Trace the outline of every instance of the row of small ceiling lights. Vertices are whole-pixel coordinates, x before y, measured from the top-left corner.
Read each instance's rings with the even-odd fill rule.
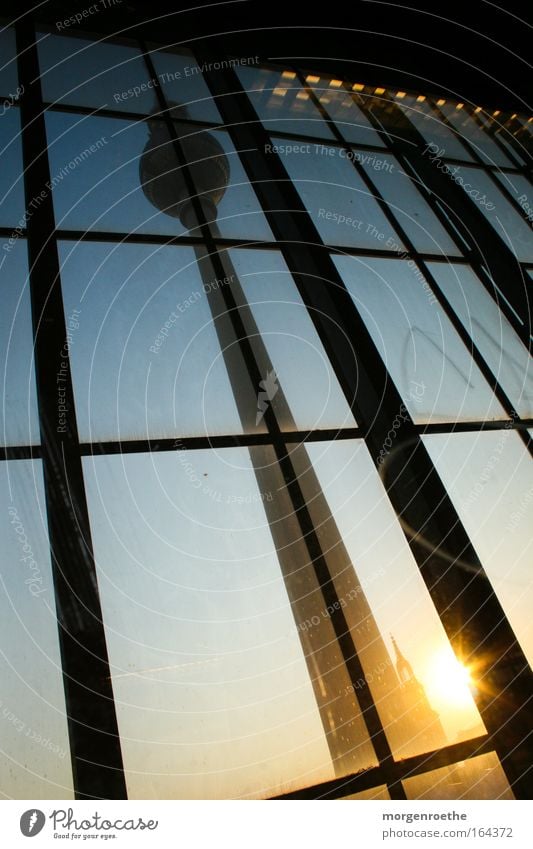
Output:
[[[361,92],[366,88],[369,94],[382,95],[386,94],[386,89],[382,87],[371,87],[356,82],[352,86],[352,91]],[[328,84],[330,88],[337,89],[343,87],[343,81],[336,79],[330,79]],[[306,75],[306,81],[311,85],[315,85],[320,81],[320,77],[315,75]],[[281,76],[286,79],[295,79],[296,73],[291,71],[284,71]],[[394,97],[397,99],[402,99],[409,95],[404,91],[397,91]],[[424,102],[427,98],[423,95],[416,95],[416,102]],[[446,100],[441,98],[436,101],[437,106],[442,106],[446,104]],[[455,108],[460,111],[464,106],[464,102],[458,102]],[[501,114],[501,110],[496,110],[492,112],[492,117],[497,117]],[[513,113],[510,117],[511,120],[517,119],[519,114]],[[483,111],[481,106],[477,106],[474,111],[476,113]],[[529,117],[528,123],[533,122],[533,117]],[[487,115],[491,114],[486,112]]]

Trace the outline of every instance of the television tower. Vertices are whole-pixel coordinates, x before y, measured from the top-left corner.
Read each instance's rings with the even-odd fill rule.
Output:
[[[413,732],[412,711],[408,704],[414,691],[406,688],[406,682],[401,683],[376,623],[304,445],[294,445],[288,455],[293,471],[293,481],[285,479],[271,446],[253,445],[249,450],[259,492],[274,496],[262,502],[275,546],[285,586],[335,771],[338,776],[356,772],[377,761],[371,742],[372,724],[360,708],[361,689],[368,685],[387,736],[388,744],[395,755],[402,751]],[[202,214],[214,239],[221,236],[217,226],[217,208],[231,177],[229,162],[216,135],[181,119],[189,118],[185,107],[173,104],[169,112],[179,140],[172,139],[165,121],[154,117],[148,119],[149,137],[140,161],[140,179],[145,195],[156,209],[177,218],[188,231],[200,231]],[[206,245],[200,244],[194,247],[207,299],[244,433],[264,432],[262,417],[258,416],[258,402],[272,411],[281,430],[297,430],[291,411],[235,271],[226,252],[219,254],[237,312],[262,380],[260,386],[253,383],[224,294],[216,278]],[[289,490],[295,481],[298,485],[327,563],[328,577],[320,582]],[[361,679],[350,676],[333,622],[336,613],[325,602],[322,588],[326,583],[333,587],[346,624],[355,663],[361,668]],[[432,748],[442,745],[439,739]]]

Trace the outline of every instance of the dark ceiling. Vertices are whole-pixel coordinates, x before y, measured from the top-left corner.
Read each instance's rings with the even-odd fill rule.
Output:
[[[490,108],[531,113],[531,69],[527,62],[532,28],[525,19],[529,4],[523,0],[501,0],[502,8],[486,0],[466,0],[459,6],[437,1],[406,0],[406,5],[378,0],[358,0],[320,4],[313,9],[304,2],[241,0],[210,3],[194,0],[188,3],[130,0],[51,0],[38,4],[26,4],[27,13],[40,20],[55,23],[91,6],[98,5],[98,14],[92,14],[84,26],[96,31],[132,33],[142,22],[144,34],[155,40],[176,41],[200,46],[217,58],[227,55],[238,57],[258,55],[263,59],[287,62],[296,60],[305,66],[369,84],[404,88],[454,97]],[[22,4],[3,1],[8,14],[21,15]]]

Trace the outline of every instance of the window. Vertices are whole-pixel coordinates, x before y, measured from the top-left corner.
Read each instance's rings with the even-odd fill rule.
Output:
[[[458,316],[495,376],[502,385],[520,415],[526,418],[533,416],[533,386],[529,353],[497,305],[469,266],[456,264],[429,263],[428,268],[443,291]]]
[[[502,152],[498,146],[476,121],[474,117],[470,116],[464,109],[460,110],[451,105],[447,104],[440,107],[442,112],[448,120],[450,125],[457,131],[459,136],[469,142],[477,156],[486,164],[493,165],[507,166],[512,165],[507,156]]]
[[[350,160],[350,153],[343,148],[310,143],[296,146],[276,137],[273,142],[311,217],[324,242],[333,245],[393,250],[393,243],[403,248],[402,243]]]
[[[333,134],[310,98],[309,93],[305,91],[298,81],[294,72],[288,71],[281,72],[241,66],[238,70],[239,79],[264,126],[269,130],[308,135],[332,140]]]
[[[531,513],[533,498],[533,480],[526,450],[517,434],[508,429],[495,433],[440,435],[424,436],[424,441],[467,529],[482,563],[513,626],[516,634],[530,663],[533,658],[533,628],[530,614],[533,592],[529,563]]]
[[[1,571],[1,645],[2,693],[0,698],[2,738],[0,756],[2,779],[2,795],[8,798],[71,799],[73,794],[70,754],[58,638],[56,613],[46,523],[41,465],[39,461],[18,460],[0,463],[1,534],[3,555]]]
[[[434,144],[436,151],[443,149],[443,156],[472,162],[472,158],[465,147],[454,132],[439,118],[430,104],[425,100],[421,102],[414,97],[406,97],[399,106],[430,146]]]
[[[30,25],[17,24],[17,68],[13,29],[2,30],[0,217],[0,351],[4,356],[0,488],[5,555],[2,562],[2,794],[9,798],[380,798],[532,798],[524,693],[531,684],[531,580],[528,572],[532,395],[524,320],[511,315],[518,279],[532,277],[528,185],[512,151],[528,131],[527,117],[505,117],[509,145],[501,146],[496,126],[425,95],[375,88],[300,67],[206,58],[174,27],[161,45],[148,25],[131,30],[129,19],[119,37],[43,26],[32,43]],[[437,145],[464,194],[427,163],[427,145]],[[384,473],[384,456],[406,459],[400,480]],[[462,231],[460,218],[476,218],[475,240]],[[427,536],[440,541],[430,551],[421,519],[431,514]],[[39,62],[41,87],[31,84]],[[489,241],[487,268],[479,259]]]
[[[66,103],[91,109],[109,109],[147,114],[157,109],[157,100],[140,49],[133,45],[103,42],[45,33],[39,35],[39,54],[44,100],[53,103]]]
[[[182,173],[171,137],[165,123],[160,118],[147,123],[51,112],[47,114],[47,127],[51,160],[52,185],[57,226],[62,228],[119,232],[136,232],[176,236],[187,232],[169,203],[161,212],[146,197],[140,177],[150,186],[156,179],[151,170],[140,171],[142,153],[154,147],[163,153],[162,168],[179,181]],[[217,225],[221,235],[232,238],[270,239],[271,234],[241,165],[237,154],[226,133],[216,132],[217,147],[206,150],[205,155],[221,163],[210,171],[205,189],[219,191],[222,195],[218,211]],[[206,132],[193,125],[176,125],[185,145],[190,138],[201,145]],[[226,175],[230,182],[225,186]]]
[[[348,289],[380,352],[413,419],[418,422],[434,422],[506,418],[505,412],[496,399],[442,310],[424,276],[412,261],[334,257]]]
[[[39,443],[39,433],[33,360],[33,346],[25,239],[11,241],[2,241],[0,249],[0,289],[2,293],[2,310],[0,314],[0,355],[4,366],[2,376],[2,429],[1,444],[14,446]]]
[[[519,261],[533,261],[533,240],[531,229],[492,179],[482,169],[468,168],[461,166],[453,169],[455,179],[491,224],[496,232]]]
[[[204,287],[192,248],[84,243],[62,243],[61,248],[65,317],[76,316],[78,326],[72,333],[71,357],[78,425],[82,441],[126,440],[242,431]],[[256,408],[256,399],[250,397],[250,407]]]
[[[314,82],[310,74],[307,81],[319,100],[327,115],[332,118],[346,141],[360,144],[384,147],[384,143],[378,133],[373,127],[367,117],[356,103],[352,95],[343,88],[337,88],[333,87],[334,80]]]
[[[408,799],[415,799],[463,800],[472,799],[513,799],[514,797],[501,766],[494,753],[478,756],[478,757],[407,779],[404,783]]]
[[[284,513],[285,491],[272,448],[261,452],[263,479],[271,482],[260,488],[247,449],[224,449],[217,451],[177,451],[171,454],[86,459],[84,464],[100,585],[129,794],[134,798],[236,798],[274,795],[335,776],[327,738],[332,737],[331,750],[340,752],[337,773],[372,766],[376,759],[343,664],[310,566],[300,559],[302,544],[293,518],[285,517],[284,582],[265,512]],[[308,623],[319,618],[322,626],[316,642],[317,627],[311,635]],[[322,722],[314,690],[321,694]]]
[[[0,69],[0,95],[10,102],[17,96],[18,77],[16,62],[16,53],[15,32],[13,28],[5,27],[0,31],[0,49],[2,57],[2,66]],[[1,106],[6,107],[6,102]]]
[[[0,116],[0,153],[3,163],[3,167],[0,171],[0,226],[12,227],[13,229],[25,227],[26,223],[23,187],[19,108],[15,106],[5,107]],[[35,199],[34,203],[38,203],[38,199]]]

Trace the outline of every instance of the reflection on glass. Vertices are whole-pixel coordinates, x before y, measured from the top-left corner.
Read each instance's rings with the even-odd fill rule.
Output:
[[[11,244],[7,241],[0,242],[0,289],[2,300],[2,308],[0,312],[0,361],[2,365],[2,412],[0,434],[0,444],[11,445],[38,444],[39,436],[33,355],[33,341],[29,291],[27,276],[28,272],[25,240],[20,239]]]
[[[481,169],[471,168],[461,166],[453,169],[456,174],[455,179],[484,215],[518,260],[527,262],[533,260],[533,235],[530,227],[486,172]]]
[[[308,81],[327,113],[334,120],[345,140],[358,144],[363,144],[384,147],[384,143],[363,112],[355,102],[351,94],[343,88],[335,88],[331,83],[336,81],[323,81],[313,82],[314,77],[309,76]]]
[[[0,97],[8,99],[11,103],[12,96],[16,94],[18,79],[16,57],[15,30],[10,27],[5,27],[0,32],[0,56],[2,57],[0,71]],[[3,102],[0,107],[5,105]]]
[[[343,148],[311,143],[299,146],[298,150],[288,149],[286,140],[275,137],[274,142],[285,166],[313,220],[322,238],[326,244],[390,250],[403,250],[403,245],[350,160],[356,160],[360,153],[347,151]],[[382,157],[380,153],[370,155],[374,157]]]
[[[331,625],[272,448],[254,448],[107,457],[86,458],[84,469],[129,798],[230,798],[271,796],[377,764]]]
[[[120,232],[130,231],[171,235],[180,235],[187,232],[177,217],[156,210],[145,196],[141,183],[140,159],[146,147],[154,143],[164,150],[170,181],[173,173],[182,174],[173,145],[164,121],[137,122],[53,113],[46,113],[56,223],[58,227]],[[271,233],[252,189],[245,176],[237,154],[226,133],[217,132],[216,137],[222,148],[220,159],[226,156],[230,171],[229,184],[219,204],[218,224],[222,236],[261,239],[271,239]],[[203,132],[194,125],[177,125],[182,135],[201,151]],[[218,167],[209,172],[218,180]]]
[[[473,148],[484,163],[492,165],[513,166],[510,161],[490,136],[464,108],[458,109],[454,105],[445,104],[439,107],[450,123],[458,132]]]
[[[2,167],[0,171],[0,226],[19,228],[24,228],[26,223],[24,217],[25,206],[24,195],[22,155],[20,128],[20,115],[19,108],[11,105],[0,117],[0,155],[2,162]]]
[[[408,799],[431,799],[438,800],[515,799],[498,758],[494,751],[477,757],[406,779],[403,784]]]
[[[497,400],[440,306],[426,280],[413,261],[333,256],[334,260],[410,414],[416,422],[434,422],[507,418],[505,412]]]
[[[38,43],[39,58],[44,101],[55,103],[64,103],[91,108],[102,108],[146,114],[156,109],[157,101],[143,57],[138,47],[79,38],[40,33]]]
[[[374,158],[357,151],[358,159],[378,190],[390,206],[391,210],[417,250],[425,252],[460,255],[461,253],[411,180],[410,176],[403,171],[398,162],[392,155],[379,153]]]
[[[480,112],[476,115],[483,125],[493,132],[494,135],[510,154],[510,158],[519,163],[520,166],[528,164],[527,152],[523,150],[523,157],[517,151],[519,145],[513,144],[513,136],[516,136],[516,130],[519,125],[516,114],[505,124],[500,124],[500,118],[487,113]]]
[[[266,348],[276,375],[275,379],[288,403],[291,412],[286,421],[283,416],[284,410],[277,405],[279,389],[272,393],[271,401],[282,429],[318,429],[340,427],[355,427],[356,423],[318,336],[282,256],[278,252],[233,250],[230,255],[263,342]]]
[[[338,583],[346,581],[349,571],[355,570],[359,592],[344,608],[369,686],[375,700],[395,757],[407,757],[484,733],[484,727],[473,701],[464,670],[453,653],[381,481],[363,442],[348,440],[340,442],[307,444],[307,451],[347,550],[351,564],[342,571],[334,569],[339,546],[327,551]],[[315,502],[307,488],[307,476],[304,469],[300,478],[315,524],[320,528],[319,537],[325,538],[329,527],[316,514]],[[364,598],[369,604],[369,611],[364,618]]]
[[[79,433],[82,440],[131,439],[242,432],[241,427],[199,271],[192,248],[106,244],[82,242],[75,245],[64,243],[60,244],[61,272],[66,319],[79,312],[70,350]],[[249,402],[255,412],[257,401],[255,393]]]
[[[221,178],[220,186],[225,186],[224,193],[217,206],[216,233],[225,238],[268,240],[273,240],[272,233],[240,161],[239,155],[232,143],[228,134],[221,131],[209,132],[193,127],[187,129],[187,136],[183,135],[185,145],[188,138],[192,152],[198,145],[198,153],[194,156],[199,159],[203,156],[213,157],[213,153],[203,153],[201,145],[204,137],[213,137],[221,147],[221,157],[225,156],[229,170],[229,181],[226,187],[225,176]]]
[[[520,417],[533,417],[533,365],[527,350],[502,312],[469,266],[461,264],[427,263],[429,269],[486,362],[512,402]]]
[[[533,599],[533,582],[531,572],[531,525],[533,510],[533,474],[529,453],[518,435],[509,428],[497,432],[470,433],[424,436],[424,442],[462,520],[506,614],[529,661],[533,663],[533,625],[531,614]]]
[[[399,105],[408,118],[424,138],[429,145],[435,145],[438,151],[443,150],[442,157],[472,161],[472,157],[455,134],[441,119],[425,99],[421,101],[412,96],[406,96]]]
[[[54,597],[46,523],[41,466],[40,461],[18,460],[0,463],[0,515],[3,558],[0,570],[0,645],[1,688],[0,693],[0,793],[4,798],[23,799],[73,799],[71,766]]]
[[[191,53],[180,46],[179,50],[155,50],[150,54],[157,74],[158,79],[168,103],[180,103],[186,106],[191,118],[220,124],[221,120],[218,110],[201,73],[200,69]]]
[[[295,72],[289,71],[282,72],[250,67],[240,67],[235,70],[263,125],[269,130],[294,133],[328,139],[333,139],[333,134],[311,100],[309,95],[299,83]]]

